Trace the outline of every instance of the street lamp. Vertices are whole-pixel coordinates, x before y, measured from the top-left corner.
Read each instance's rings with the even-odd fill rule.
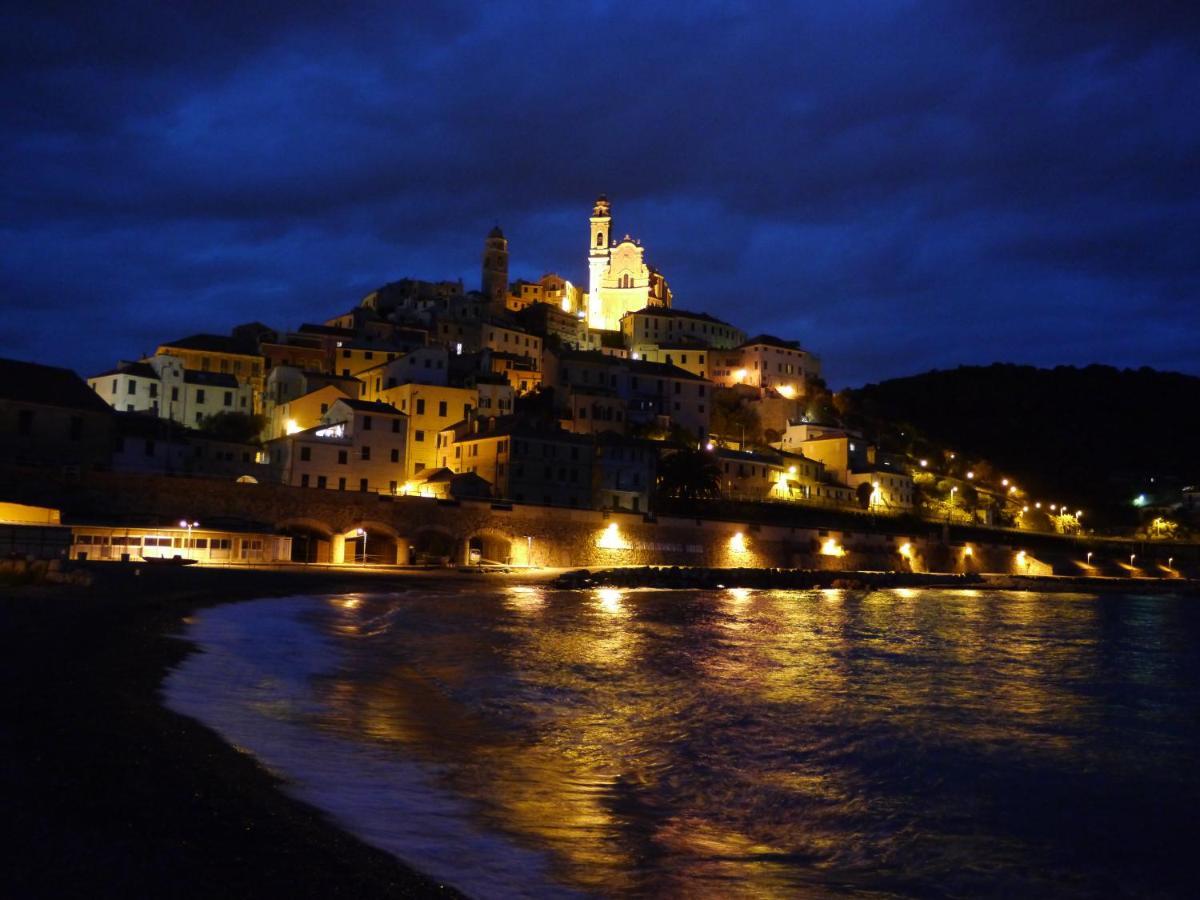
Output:
[[[366,531],[362,527],[356,529],[356,535],[361,538],[361,547],[362,561],[365,566],[366,559]]]
[[[196,521],[180,520],[179,527],[187,529],[187,537],[185,547],[185,549],[193,547],[192,533],[192,529],[199,526],[200,522]]]
[[[1130,557],[1130,566],[1134,568],[1134,562],[1136,558],[1136,554],[1131,554]]]
[[[1092,551],[1088,551],[1086,561],[1088,566],[1091,567],[1091,562],[1093,555],[1094,555]]]
[[[526,536],[527,544],[527,559],[526,563],[527,567],[532,567],[532,536]]]

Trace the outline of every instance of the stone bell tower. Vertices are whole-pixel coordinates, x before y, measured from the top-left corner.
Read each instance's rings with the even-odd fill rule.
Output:
[[[508,278],[509,260],[508,243],[498,224],[489,233],[486,239],[482,263],[481,291],[495,304],[499,304],[500,309],[504,307],[508,291]]]

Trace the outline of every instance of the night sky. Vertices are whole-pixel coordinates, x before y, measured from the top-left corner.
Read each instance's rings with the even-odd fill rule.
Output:
[[[1200,372],[1200,3],[1050,2],[612,3],[353,4],[253,3],[157,3],[33,4],[0,14],[2,202],[0,355],[70,366],[87,375],[153,350],[158,341],[255,320],[286,329],[343,312],[374,287],[399,277],[458,278],[477,288],[483,236],[498,222],[510,240],[512,278],[552,272],[586,282],[587,214],[600,191],[613,200],[615,232],[639,237],[675,292],[676,305],[797,340],[821,356],[833,387],[965,363],[1108,364]]]

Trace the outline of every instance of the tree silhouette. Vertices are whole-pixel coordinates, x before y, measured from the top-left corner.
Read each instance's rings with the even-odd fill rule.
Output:
[[[720,469],[711,455],[703,451],[686,449],[677,451],[664,458],[658,465],[658,489],[661,496],[688,500],[718,497],[720,485]]]

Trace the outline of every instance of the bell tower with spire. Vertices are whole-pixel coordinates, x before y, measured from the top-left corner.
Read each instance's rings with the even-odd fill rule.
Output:
[[[589,323],[597,323],[603,322],[601,294],[602,278],[609,264],[611,240],[611,208],[607,196],[602,194],[595,202],[590,220],[590,239],[588,263],[589,267],[588,314]],[[601,327],[597,324],[593,324],[593,327]]]

